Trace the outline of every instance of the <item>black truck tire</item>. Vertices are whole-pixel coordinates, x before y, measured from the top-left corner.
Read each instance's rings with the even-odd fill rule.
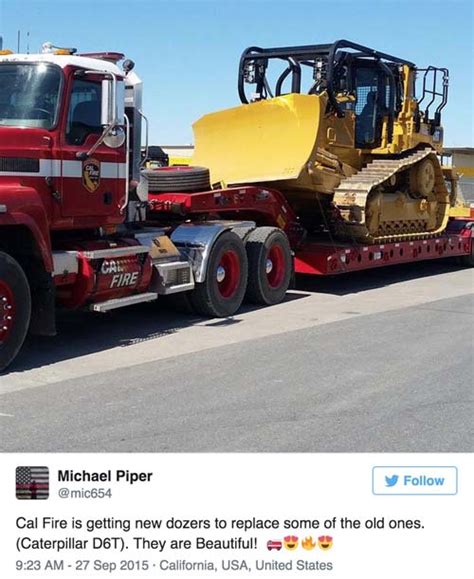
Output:
[[[249,234],[246,241],[246,248],[249,265],[249,275],[246,300],[254,304],[273,305],[279,303],[284,299],[292,278],[293,260],[288,239],[284,232],[274,227],[259,227]]]
[[[24,342],[30,324],[31,312],[31,295],[28,281],[24,272],[16,260],[4,252],[0,252],[0,372],[6,369],[16,356]]]
[[[197,284],[190,294],[190,301],[195,311],[202,315],[212,317],[226,317],[234,315],[242,304],[246,289],[248,274],[248,265],[246,251],[242,240],[234,232],[226,231],[219,236],[212,247],[208,261],[205,281]]]
[[[209,169],[201,167],[179,166],[173,166],[171,167],[162,167],[151,170],[144,170],[143,173],[148,181],[148,190],[153,193],[166,192],[190,192],[205,191],[211,189]]]
[[[474,228],[472,228],[471,231],[472,238],[471,243],[471,250],[470,254],[461,256],[459,260],[462,266],[467,267],[474,267]]]

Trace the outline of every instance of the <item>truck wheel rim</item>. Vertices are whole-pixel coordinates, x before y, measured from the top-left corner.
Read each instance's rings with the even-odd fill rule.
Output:
[[[240,279],[240,271],[241,271],[239,258],[236,252],[232,250],[228,250],[222,255],[216,271],[216,279],[219,292],[223,298],[229,298],[233,296],[238,287]]]
[[[285,273],[285,262],[283,250],[279,244],[275,244],[269,250],[266,262],[266,272],[268,284],[272,288],[278,288],[283,281]]]
[[[11,288],[4,280],[0,280],[0,344],[7,340],[13,328],[15,316],[15,301],[13,292]]]

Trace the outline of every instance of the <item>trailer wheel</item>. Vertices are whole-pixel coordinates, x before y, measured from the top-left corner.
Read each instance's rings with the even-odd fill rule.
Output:
[[[0,371],[6,369],[19,352],[27,333],[31,315],[31,296],[28,281],[20,265],[12,257],[0,251]]]
[[[196,312],[202,315],[216,317],[225,317],[234,315],[242,304],[247,284],[248,270],[248,260],[243,242],[234,232],[226,231],[219,236],[213,246],[209,257],[205,281],[196,285],[189,298]]]
[[[251,302],[257,304],[271,305],[279,303],[283,300],[290,284],[292,273],[292,258],[290,246],[287,237],[280,229],[272,227],[258,227],[247,237],[246,247],[249,264],[249,280],[246,295],[246,299]]]
[[[144,170],[143,173],[148,181],[148,190],[151,192],[190,192],[205,191],[211,189],[210,180],[210,174],[209,169],[201,167],[183,166],[173,166],[169,167],[160,167],[153,170]]]
[[[472,235],[473,235],[471,243],[471,253],[467,255],[460,256],[459,260],[460,260],[461,265],[465,266],[466,267],[474,267],[474,227],[472,230]]]

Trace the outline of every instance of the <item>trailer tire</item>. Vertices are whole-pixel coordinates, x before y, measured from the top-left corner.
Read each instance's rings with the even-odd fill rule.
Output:
[[[0,252],[0,372],[6,369],[16,356],[24,342],[30,324],[31,312],[31,295],[27,277],[18,262],[4,252]]]
[[[254,304],[273,305],[279,303],[284,299],[292,278],[293,262],[290,245],[287,237],[283,231],[274,227],[259,227],[250,233],[246,242],[246,247],[249,264],[249,277],[246,295],[246,300]]]
[[[467,267],[474,267],[474,227],[471,231],[473,236],[471,242],[471,253],[467,255],[459,256],[459,260],[462,266]]]
[[[210,180],[210,174],[209,169],[201,167],[179,166],[172,166],[170,167],[162,167],[151,170],[144,170],[143,173],[148,181],[148,190],[155,193],[164,192],[190,192],[205,191],[211,189]]]
[[[243,241],[234,233],[230,231],[225,231],[216,240],[211,250],[208,262],[205,281],[197,284],[190,294],[190,300],[195,311],[201,315],[213,317],[226,317],[234,315],[242,304],[246,289],[248,274],[248,261]]]

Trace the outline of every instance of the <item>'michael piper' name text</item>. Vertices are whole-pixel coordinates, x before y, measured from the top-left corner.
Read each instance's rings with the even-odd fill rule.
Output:
[[[66,470],[58,470],[58,482],[125,482],[132,485],[138,482],[150,482],[154,472],[135,472],[127,470],[109,470],[101,472],[97,472]]]

